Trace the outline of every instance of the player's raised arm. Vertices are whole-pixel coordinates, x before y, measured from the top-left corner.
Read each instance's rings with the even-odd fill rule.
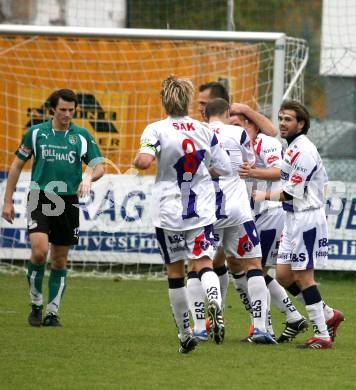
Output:
[[[267,135],[275,137],[278,133],[278,131],[271,121],[265,116],[256,111],[249,106],[245,104],[239,103],[231,103],[230,114],[231,116],[241,114],[245,116],[249,120],[256,124],[261,131],[263,133]]]
[[[258,167],[250,165],[252,164],[244,163],[240,168],[239,173],[241,177],[245,179],[249,178],[261,180],[276,181],[280,181],[280,170],[282,159],[282,147],[279,141],[275,138],[270,138],[260,137],[256,139],[255,147],[256,155],[260,160],[263,164],[263,167],[258,166]]]

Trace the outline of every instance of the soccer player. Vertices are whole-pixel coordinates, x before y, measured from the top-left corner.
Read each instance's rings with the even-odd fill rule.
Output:
[[[201,341],[208,341],[208,336],[207,327],[209,327],[206,322],[205,313],[205,294],[199,279],[198,274],[194,268],[194,262],[188,262],[187,286],[187,290],[189,306],[193,318],[194,326],[194,335]],[[221,98],[229,102],[229,94],[226,88],[221,83],[213,81],[200,85],[199,90],[198,101],[199,111],[204,122],[208,121],[205,114],[205,107],[209,100],[216,98]],[[213,266],[216,274],[218,275],[222,294],[222,301],[224,302],[228,286],[228,273],[225,264],[225,258],[223,252],[219,247],[216,253],[215,253]],[[218,267],[215,266],[216,259],[218,259]]]
[[[310,116],[305,106],[295,100],[287,100],[282,103],[279,113],[279,121],[280,135],[288,142],[288,147],[285,153],[281,168],[282,190],[274,192],[254,192],[254,201],[269,200],[283,201],[283,208],[287,211],[277,261],[277,279],[281,285],[304,302],[309,319],[313,325],[314,335],[298,347],[304,349],[327,349],[332,348],[332,342],[335,338],[337,329],[344,317],[342,313],[332,309],[323,302],[318,288],[314,278],[314,269],[317,264],[322,265],[327,260],[328,250],[328,239],[327,224],[324,206],[324,188],[327,183],[327,175],[319,154],[315,146],[306,136],[310,126]]]
[[[267,272],[270,267],[275,267],[276,263],[281,234],[283,229],[285,213],[280,203],[270,201],[256,202],[251,201],[256,227],[261,241],[262,263],[266,284],[269,291],[272,303],[282,312],[286,315],[286,326],[277,341],[279,343],[291,341],[297,334],[306,330],[308,326],[307,321],[298,311],[289,298],[284,288],[273,278]],[[278,139],[263,134],[255,123],[242,112],[250,112],[241,105],[235,105],[234,111],[231,117],[235,122],[246,130],[254,146],[256,161],[254,167],[246,162],[240,166],[239,173],[240,177],[248,181],[249,188],[264,191],[268,189],[272,191],[280,189],[280,169],[282,158],[282,146]],[[249,311],[251,307],[245,285],[244,271],[233,275],[235,287],[239,292],[245,306]],[[270,322],[269,332],[274,332]],[[252,335],[253,329],[251,329],[248,336]]]
[[[215,220],[215,192],[211,176],[226,175],[231,173],[231,165],[228,156],[222,148],[213,132],[205,125],[189,117],[188,110],[193,94],[193,86],[190,80],[171,76],[162,83],[161,98],[162,104],[168,116],[166,119],[147,125],[141,137],[141,147],[134,161],[135,168],[146,169],[157,159],[157,171],[155,185],[152,191],[154,202],[157,208],[152,216],[162,257],[166,265],[169,289],[169,298],[174,318],[178,328],[180,343],[179,353],[188,353],[194,349],[198,341],[192,334],[189,322],[189,309],[184,281],[185,269],[184,261],[188,259],[192,260],[208,300],[208,311],[211,328],[212,337],[217,344],[224,340],[224,324],[221,312],[221,298],[219,280],[212,268],[212,259],[214,251],[213,224]]]
[[[250,138],[244,129],[238,126],[229,125],[230,121],[229,103],[225,99],[218,98],[211,100],[207,103],[205,113],[212,131],[216,133],[224,148],[229,155],[233,169],[233,175],[214,179],[216,195],[216,214],[217,220],[214,225],[215,234],[218,245],[222,247],[230,270],[233,274],[240,269],[240,261],[246,271],[248,295],[251,299],[251,310],[253,318],[254,330],[250,340],[256,343],[275,344],[276,342],[266,328],[267,304],[267,296],[268,292],[263,275],[261,263],[261,251],[260,242],[252,216],[245,182],[240,177],[238,173],[239,168],[244,161],[251,165],[255,165],[255,157],[250,145]]]
[[[27,160],[33,158],[30,189],[27,206],[27,225],[31,247],[31,258],[28,264],[27,280],[28,279],[32,309],[27,320],[31,326],[61,326],[58,315],[60,304],[66,285],[67,272],[66,267],[68,255],[71,246],[78,243],[79,227],[79,211],[78,198],[86,195],[90,192],[91,183],[99,179],[104,173],[101,154],[93,138],[86,129],[77,126],[71,122],[77,106],[77,98],[74,92],[68,89],[60,89],[51,94],[49,101],[53,116],[48,122],[32,126],[24,136],[9,171],[4,199],[2,217],[11,224],[15,214],[12,198],[21,172]],[[49,244],[50,243],[50,258],[51,266],[48,284],[48,302],[43,321],[42,316],[43,302],[42,287]],[[82,180],[82,160],[89,166],[85,176]]]
[[[228,102],[230,102],[229,94],[226,88],[219,82],[214,81],[199,85],[198,106],[199,111],[201,116],[206,123],[207,119],[205,113],[205,109],[208,102],[212,99],[216,98],[220,98],[224,99]]]
[[[188,293],[188,297],[190,308],[194,321],[194,335],[198,337],[200,341],[204,341],[208,340],[208,335],[206,325],[204,307],[204,293],[201,287],[197,274],[194,269],[193,265],[188,263],[188,278],[187,283]],[[229,102],[230,100],[228,91],[223,85],[218,82],[213,81],[200,85],[198,99],[199,109],[202,118],[206,123],[205,107],[210,100],[216,98],[221,98]],[[231,113],[235,109],[247,115],[253,119],[263,131],[266,135],[277,136],[277,131],[271,122],[263,115],[246,105],[237,103],[233,103],[231,107]],[[219,247],[214,257],[213,267],[219,278],[223,301],[224,303],[228,289],[229,279],[228,270],[225,263],[225,258],[223,250]]]

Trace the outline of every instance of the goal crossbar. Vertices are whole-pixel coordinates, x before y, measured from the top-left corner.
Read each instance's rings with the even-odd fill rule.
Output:
[[[273,76],[272,99],[272,121],[276,126],[278,122],[278,110],[283,99],[284,85],[284,72],[285,58],[286,34],[279,32],[244,32],[222,31],[179,30],[141,29],[109,28],[97,28],[53,26],[14,25],[8,24],[4,24],[0,26],[0,35],[9,35],[48,36],[70,36],[81,37],[112,38],[143,39],[170,40],[193,40],[204,41],[259,42],[274,42],[274,59]]]

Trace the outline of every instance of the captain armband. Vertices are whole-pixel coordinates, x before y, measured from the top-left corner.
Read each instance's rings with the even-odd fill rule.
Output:
[[[151,151],[150,155],[152,152],[156,155],[160,153],[160,150],[161,148],[159,144],[157,145],[158,144],[153,145],[152,143],[146,142],[142,144],[141,145],[140,152],[143,153]]]

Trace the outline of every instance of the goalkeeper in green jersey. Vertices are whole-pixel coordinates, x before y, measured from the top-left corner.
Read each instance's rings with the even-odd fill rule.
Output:
[[[103,158],[99,149],[93,138],[86,129],[77,126],[71,122],[78,104],[76,94],[68,89],[61,89],[56,91],[50,96],[49,101],[53,116],[48,122],[32,126],[24,136],[9,171],[4,200],[2,217],[11,224],[15,215],[12,197],[22,169],[27,160],[33,158],[30,189],[27,204],[27,225],[31,246],[31,258],[28,264],[28,279],[32,308],[28,321],[31,326],[61,326],[58,317],[58,310],[66,285],[66,267],[68,255],[71,246],[78,243],[79,227],[79,210],[78,197],[86,196],[90,191],[91,183],[99,179],[104,173]],[[42,287],[49,242],[51,267],[48,285],[48,301],[44,319],[42,319],[43,298],[42,293]],[[86,174],[82,180],[82,160],[87,165]]]

